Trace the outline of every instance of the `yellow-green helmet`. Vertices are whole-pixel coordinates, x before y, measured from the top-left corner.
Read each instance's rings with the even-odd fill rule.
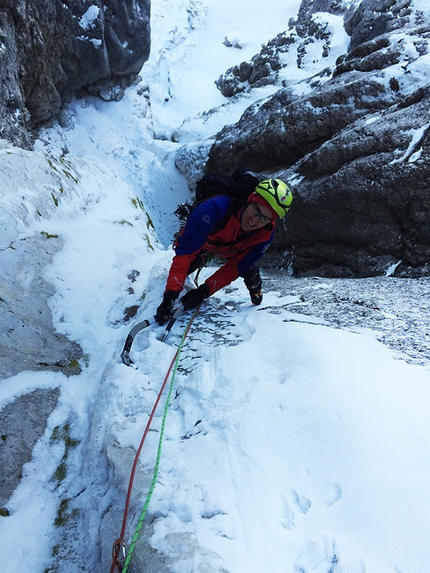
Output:
[[[289,210],[293,199],[292,191],[291,190],[286,183],[279,179],[267,179],[260,182],[255,189],[255,193],[259,194],[270,206],[278,215],[280,218],[284,217]]]

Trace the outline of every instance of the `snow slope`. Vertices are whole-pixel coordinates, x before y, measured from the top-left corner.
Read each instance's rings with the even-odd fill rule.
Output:
[[[243,283],[238,281],[204,303],[185,342],[174,381],[172,403],[168,413],[159,476],[130,567],[130,571],[250,573],[295,571],[309,573],[426,573],[430,561],[429,536],[429,363],[411,365],[376,340],[376,332],[353,333],[331,327],[325,319],[289,311],[301,301],[282,287],[266,292],[261,307],[252,307]],[[166,342],[159,341],[160,327],[152,327],[138,334],[131,353],[137,369],[124,366],[118,358],[130,327],[152,314],[160,301],[172,254],[169,246],[176,226],[174,206],[189,196],[188,186],[173,164],[178,145],[169,136],[190,118],[184,140],[205,136],[238,117],[250,98],[268,94],[267,90],[227,104],[212,83],[228,67],[252,56],[298,9],[299,1],[284,6],[277,2],[198,2],[159,0],[153,3],[153,50],[140,82],[117,104],[90,99],[73,102],[63,114],[62,124],[44,132],[37,146],[38,153],[65,154],[85,165],[85,185],[76,185],[82,208],[65,199],[48,220],[30,223],[21,233],[43,232],[61,235],[65,245],[45,274],[57,291],[50,302],[57,330],[80,343],[88,357],[81,376],[68,379],[60,374],[24,372],[0,385],[0,406],[9,403],[15,396],[39,387],[60,387],[62,396],[8,506],[11,515],[0,519],[0,543],[5,573],[109,571],[111,546],[119,534],[131,464],[153,404],[190,316],[181,315]],[[163,408],[159,409],[140,457],[125,539],[129,545],[152,478]],[[136,319],[123,323],[125,308],[140,305]],[[224,46],[224,37],[243,46],[242,50]],[[223,104],[222,108],[211,113],[209,126],[204,111]],[[62,462],[68,470],[60,478],[57,471]],[[97,200],[85,201],[92,190]],[[24,197],[30,191],[17,185]],[[315,282],[315,297],[322,284]]]

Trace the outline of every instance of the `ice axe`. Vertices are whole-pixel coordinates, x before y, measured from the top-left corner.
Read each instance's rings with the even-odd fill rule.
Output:
[[[123,350],[120,355],[123,363],[129,367],[133,362],[130,357],[131,346],[132,346],[135,337],[140,331],[149,326],[157,322],[154,316],[152,318],[144,320],[135,325],[130,331],[126,339]],[[160,340],[165,341],[173,325],[178,317],[184,310],[182,303],[174,312],[167,325],[161,335]]]

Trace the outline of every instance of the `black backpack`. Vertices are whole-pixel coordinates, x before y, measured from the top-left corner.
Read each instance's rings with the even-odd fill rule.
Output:
[[[196,183],[195,200],[194,204],[184,203],[179,205],[175,212],[179,219],[182,229],[190,213],[198,203],[216,195],[226,195],[235,199],[226,214],[213,231],[216,232],[224,227],[228,220],[238,207],[247,200],[248,196],[254,191],[256,186],[266,178],[259,174],[251,171],[243,167],[239,167],[230,175],[224,174],[217,172],[212,172],[205,175]]]
[[[255,187],[265,178],[256,173],[248,170],[240,166],[230,175],[223,174],[216,172],[209,173],[203,176],[196,184],[196,202],[209,198],[215,195],[222,194],[230,196],[241,201],[245,202],[248,197],[255,189]]]

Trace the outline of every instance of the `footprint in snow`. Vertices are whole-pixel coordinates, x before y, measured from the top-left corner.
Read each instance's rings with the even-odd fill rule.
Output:
[[[339,501],[341,499],[343,492],[341,487],[339,483],[335,482],[331,484],[331,492],[325,504],[325,507],[329,508]]]
[[[131,319],[135,317],[140,307],[142,301],[141,301],[135,291],[135,287],[131,285],[136,282],[140,274],[140,272],[136,270],[131,270],[127,276],[130,283],[125,293],[118,298],[114,303],[107,316],[107,324],[113,328],[118,328],[124,324],[127,324]]]
[[[300,496],[295,489],[292,489],[291,492],[293,499],[299,510],[302,514],[306,514],[309,510],[312,504],[312,502],[305,496]]]
[[[294,529],[295,525],[294,518],[295,520],[295,515],[293,511],[291,509],[289,504],[287,500],[284,500],[283,504],[284,506],[283,514],[284,514],[283,518],[281,520],[281,524],[285,529],[290,530]]]

